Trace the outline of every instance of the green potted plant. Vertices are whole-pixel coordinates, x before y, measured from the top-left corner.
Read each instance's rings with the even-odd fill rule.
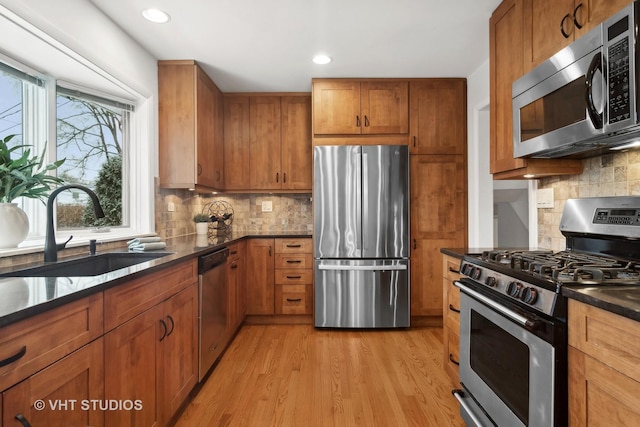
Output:
[[[196,224],[196,234],[208,234],[209,221],[210,222],[212,221],[211,220],[209,216],[205,214],[199,213],[201,214],[196,214],[194,217],[194,221]]]
[[[28,145],[17,145],[10,147],[9,143],[16,135],[9,135],[0,140],[0,248],[14,248],[26,238],[29,228],[28,218],[23,210],[13,201],[20,197],[39,199],[44,203],[52,186],[62,183],[63,179],[47,174],[64,163],[64,159],[45,164],[46,146],[40,156],[32,156]]]

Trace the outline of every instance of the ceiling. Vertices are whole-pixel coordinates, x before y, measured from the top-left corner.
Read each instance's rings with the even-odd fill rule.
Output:
[[[467,77],[488,58],[489,33],[488,17],[502,0],[184,0],[90,0],[157,59],[196,59],[223,92],[310,92],[312,77]],[[149,7],[160,8],[172,17],[167,24],[152,24],[141,17],[141,11]],[[322,52],[334,59],[330,64],[322,66],[311,63],[312,56]]]

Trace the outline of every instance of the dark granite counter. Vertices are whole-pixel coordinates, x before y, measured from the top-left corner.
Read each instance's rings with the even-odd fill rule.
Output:
[[[466,255],[481,255],[485,251],[495,250],[495,248],[440,248],[440,252],[447,255],[461,259]]]
[[[208,237],[193,235],[183,236],[166,240],[167,248],[160,251],[172,254],[97,276],[85,277],[8,277],[0,278],[0,328],[7,325],[68,303],[86,296],[118,285],[135,278],[214,251],[241,240],[251,238],[311,238],[311,234],[303,233],[234,233],[229,235]],[[9,273],[12,268],[0,269],[0,274]],[[73,258],[59,260],[62,262]]]
[[[610,286],[566,286],[562,288],[562,295],[579,301],[620,315],[633,320],[640,321],[640,287],[631,285],[626,285],[617,286],[614,285]]]

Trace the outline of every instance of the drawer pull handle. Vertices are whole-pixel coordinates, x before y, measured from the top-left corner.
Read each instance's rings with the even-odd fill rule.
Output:
[[[17,420],[21,423],[23,427],[32,427],[28,420],[26,418],[23,414],[20,413],[16,415],[15,418]]]
[[[2,367],[10,364],[18,360],[26,354],[27,347],[23,346],[17,353],[1,361],[0,362],[0,367]]]
[[[285,277],[288,279],[300,279],[303,277],[299,275],[297,276],[289,276],[289,275]]]
[[[171,328],[169,332],[167,333],[167,337],[171,335],[175,328],[175,323],[172,317],[173,316],[167,315],[167,317],[171,323]]]
[[[168,330],[167,325],[162,318],[159,321],[163,328],[163,333],[159,341],[162,342],[165,338],[167,335]]]
[[[299,298],[287,298],[286,300],[289,302],[299,302],[303,299]]]
[[[232,269],[237,269],[238,267],[238,266],[235,262],[231,264],[230,267]]]
[[[286,260],[287,263],[292,264],[296,263],[300,263],[303,261],[299,260]]]
[[[299,248],[303,245],[299,244],[286,244],[286,247],[289,248]]]
[[[455,360],[452,354],[449,354],[449,360],[456,365],[459,366],[460,364],[459,362]]]
[[[455,268],[450,267],[448,268],[449,272],[451,272],[456,274],[460,274],[460,271],[458,270],[453,269]]]
[[[569,18],[570,20],[570,14],[568,14],[564,16],[561,22],[560,31],[561,29],[561,33],[565,39],[570,37],[570,33],[565,32],[564,28],[565,20],[566,22]]]
[[[449,304],[449,310],[454,311],[452,312],[460,313],[460,310],[455,308],[452,304]]]
[[[577,29],[581,29],[583,28],[583,24],[581,24],[578,22],[577,15],[578,11],[583,7],[583,4],[581,3],[574,9],[573,18],[574,24]]]
[[[236,250],[232,250],[234,251],[230,251],[230,255],[234,255],[238,253],[238,251]]]

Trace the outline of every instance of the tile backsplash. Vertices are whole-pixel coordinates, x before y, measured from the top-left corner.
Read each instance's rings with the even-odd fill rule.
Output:
[[[640,150],[630,150],[583,160],[583,174],[571,176],[545,178],[540,180],[537,188],[554,188],[554,209],[542,208],[538,210],[538,247],[562,251],[565,247],[565,239],[559,231],[559,224],[566,200],[570,198],[613,196],[640,195]]]
[[[231,205],[233,212],[233,221],[231,227],[234,232],[277,232],[286,231],[308,233],[312,232],[312,213],[311,194],[224,194],[216,196],[200,195],[189,191],[157,188],[155,200],[156,231],[161,237],[166,238],[195,233],[194,215],[205,211],[210,203],[216,201],[224,201]],[[263,202],[271,202],[271,212],[263,212]],[[169,203],[173,204],[174,212],[168,212]]]

